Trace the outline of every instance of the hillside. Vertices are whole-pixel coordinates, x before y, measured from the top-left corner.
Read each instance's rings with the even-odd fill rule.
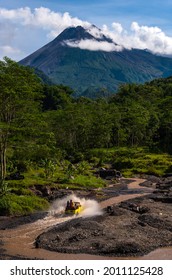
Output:
[[[104,36],[100,39],[95,37],[82,27],[78,26],[65,29],[61,34],[52,41],[35,52],[19,62],[24,65],[34,67],[42,71],[56,84],[64,84],[71,87],[77,95],[92,96],[92,93],[97,96],[100,88],[104,88],[108,96],[110,92],[116,92],[119,85],[125,83],[143,83],[159,77],[169,77],[172,73],[172,59],[170,58],[157,56],[145,50],[139,50],[135,49],[131,50],[124,49],[121,51],[113,51],[109,52],[105,51],[92,51],[85,49],[81,49],[77,47],[70,47],[65,41],[75,42],[79,42],[82,40],[94,40],[94,42],[101,42],[109,43],[110,39]]]

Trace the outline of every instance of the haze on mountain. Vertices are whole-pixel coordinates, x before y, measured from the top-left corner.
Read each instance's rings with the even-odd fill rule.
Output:
[[[86,29],[80,26],[67,28],[58,36],[52,41],[19,62],[23,65],[33,67],[42,71],[56,84],[63,84],[69,86],[73,89],[76,96],[83,95],[81,96],[95,97],[115,93],[120,85],[126,83],[142,83],[161,77],[167,77],[172,75],[172,58],[160,56],[154,54],[147,50],[133,49],[127,49],[115,42],[110,37],[104,36],[102,31],[93,25]]]

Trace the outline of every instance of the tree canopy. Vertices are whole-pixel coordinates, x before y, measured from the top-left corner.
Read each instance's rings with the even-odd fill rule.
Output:
[[[76,158],[78,154],[87,154],[90,149],[96,148],[130,146],[146,146],[148,148],[172,153],[171,143],[172,137],[172,78],[162,79],[158,79],[142,85],[138,84],[129,84],[121,86],[117,93],[107,98],[98,98],[93,100],[89,98],[81,97],[77,99],[73,97],[73,91],[69,88],[63,85],[44,84],[31,68],[22,66],[6,57],[0,64],[0,129],[1,179],[5,179],[8,162],[12,161],[15,165],[17,162],[27,160],[39,162],[43,159],[47,158],[51,159],[63,156],[65,158]]]
[[[0,177],[2,181],[6,175],[6,171],[7,153],[9,146],[14,147],[20,144],[21,140],[28,142],[28,138],[23,137],[34,134],[35,123],[37,122],[36,119],[40,111],[41,87],[39,79],[37,77],[30,68],[24,67],[6,57],[3,61],[0,62],[0,140],[1,170]]]

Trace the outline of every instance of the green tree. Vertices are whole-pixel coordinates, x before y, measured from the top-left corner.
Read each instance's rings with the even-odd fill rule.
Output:
[[[76,151],[80,151],[86,148],[87,148],[88,143],[88,139],[90,128],[90,108],[88,104],[81,104],[73,103],[75,104],[71,104],[64,109],[60,109],[56,111],[54,111],[46,112],[47,119],[51,128],[51,129],[55,136],[56,142],[56,147],[57,147],[68,152],[69,153]]]
[[[0,180],[4,180],[6,175],[7,163],[7,150],[13,137],[13,144],[20,139],[27,135],[32,133],[34,129],[34,122],[36,119],[35,115],[38,113],[40,105],[41,91],[42,85],[41,87],[40,81],[33,72],[32,70],[26,67],[22,66],[17,63],[6,57],[5,57],[3,61],[0,61],[0,156],[1,160],[0,165]],[[16,136],[20,133],[20,137]],[[32,128],[32,131],[29,130]]]
[[[71,103],[72,99],[71,95],[72,95],[73,92],[69,87],[61,85],[44,85],[43,88],[44,99],[43,100],[43,108],[45,111],[48,110],[53,110],[62,109],[66,107],[67,105]]]
[[[160,146],[163,150],[167,152],[172,153],[172,149],[171,145],[172,139],[172,98],[171,96],[167,96],[161,101],[159,105],[161,114],[160,117],[159,138],[160,136]]]
[[[113,126],[112,120],[112,116],[110,111],[110,107],[106,100],[102,99],[94,103],[93,104],[91,108],[91,126],[89,138],[90,146],[90,148],[95,148],[100,147],[98,148],[105,147],[109,147],[111,143],[112,128]]]

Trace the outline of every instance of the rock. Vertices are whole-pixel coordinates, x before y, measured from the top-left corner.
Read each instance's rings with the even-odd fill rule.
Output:
[[[23,180],[24,178],[24,176],[19,173],[21,172],[14,172],[16,173],[12,173],[5,178],[7,180]]]
[[[141,221],[137,221],[139,222],[137,223],[143,227],[147,226],[145,225],[147,224]]]
[[[33,186],[35,187],[36,191],[37,191],[41,192],[43,197],[48,197],[51,193],[51,191],[48,186],[38,185]]]
[[[40,246],[40,241],[38,240],[36,240],[34,244],[35,246],[35,248],[39,248]]]
[[[143,223],[147,224],[152,227],[164,230],[168,230],[168,231],[172,232],[172,224],[171,222],[164,219],[162,218],[164,217],[159,217],[155,215],[151,215],[145,214],[146,215],[142,215],[138,217],[139,221],[143,222]]]
[[[59,235],[57,235],[54,240],[56,243],[56,241],[60,241],[60,239]]]
[[[87,235],[83,233],[79,233],[79,234],[74,235],[69,238],[68,241],[71,242],[76,242],[87,238]]]
[[[143,250],[142,246],[141,246],[135,242],[129,243],[131,242],[120,242],[122,243],[117,243],[117,245],[113,247],[106,248],[106,254],[109,253],[107,254],[118,256],[132,256],[130,255],[134,256],[140,254]]]
[[[113,206],[107,206],[106,210],[108,214],[109,213],[111,214],[114,213],[114,211]]]
[[[150,208],[146,206],[140,206],[139,204],[128,202],[123,202],[119,205],[124,208],[135,212],[141,214],[148,212],[149,212]]]
[[[156,188],[162,190],[166,189],[164,190],[170,190],[168,189],[172,188],[172,177],[166,177],[162,178],[156,185]]]

